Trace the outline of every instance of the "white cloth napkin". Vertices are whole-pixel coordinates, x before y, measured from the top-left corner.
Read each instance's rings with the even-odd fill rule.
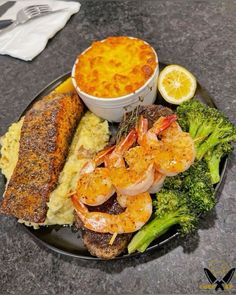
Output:
[[[51,0],[41,0],[37,1],[33,0],[22,0],[16,2],[5,14],[0,17],[0,20],[7,19],[13,19],[15,20],[17,12],[22,8],[31,5],[47,4],[54,10],[60,9],[67,8],[67,10],[49,15],[37,18],[16,27],[10,31],[0,35],[0,54],[7,55],[21,59],[26,61],[30,61],[40,53],[45,48],[48,41],[51,38],[60,30],[63,28],[72,15],[78,12],[80,8],[80,4],[77,2],[71,2]],[[7,1],[0,1],[0,4],[2,4]]]

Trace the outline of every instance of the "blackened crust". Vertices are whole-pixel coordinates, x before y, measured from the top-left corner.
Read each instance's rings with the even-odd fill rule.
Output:
[[[31,222],[40,223],[44,222],[47,212],[47,204],[50,194],[56,187],[59,175],[63,167],[74,131],[78,121],[82,114],[83,108],[77,95],[50,94],[34,104],[32,108],[25,115],[21,132],[18,161],[6,189],[1,207],[1,213],[12,215],[20,219]]]

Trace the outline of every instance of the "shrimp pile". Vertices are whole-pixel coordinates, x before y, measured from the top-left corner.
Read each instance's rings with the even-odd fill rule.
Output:
[[[151,157],[154,162],[155,168],[158,172],[163,174],[167,176],[173,176],[185,171],[193,164],[195,157],[195,149],[193,140],[189,133],[183,132],[176,120],[177,119],[176,115],[171,115],[166,117],[162,117],[156,121],[151,129],[147,130],[147,119],[141,117],[139,124],[139,144],[145,149],[147,154]]]
[[[80,172],[81,175],[78,181],[76,193],[71,198],[76,212],[86,228],[96,232],[114,234],[131,233],[140,229],[149,219],[152,213],[152,200],[150,194],[158,192],[161,188],[164,182],[166,176],[173,176],[186,170],[191,166],[195,158],[194,142],[188,133],[183,132],[176,120],[178,120],[176,114],[164,117],[160,117],[154,124],[152,128],[148,129],[148,120],[141,115],[136,129],[131,130],[127,136],[119,143],[112,147],[108,148],[101,152],[93,159],[87,162]],[[117,200],[120,206],[124,208],[124,212],[114,215],[102,212],[90,212],[86,205],[93,206],[101,205],[109,199],[116,192],[117,196]],[[99,167],[102,163],[103,167]]]

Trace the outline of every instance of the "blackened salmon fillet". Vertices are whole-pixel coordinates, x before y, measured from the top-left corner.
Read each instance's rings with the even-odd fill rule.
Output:
[[[0,212],[11,215],[29,222],[42,223],[46,219],[47,209],[47,204],[50,194],[56,187],[59,175],[64,165],[74,131],[81,116],[83,111],[83,107],[77,94],[60,94],[52,93],[34,104],[30,110],[25,115],[21,132],[18,161],[7,186],[1,206]]]

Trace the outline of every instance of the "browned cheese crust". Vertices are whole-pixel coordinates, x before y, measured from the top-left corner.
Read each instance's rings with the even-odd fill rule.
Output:
[[[1,206],[1,212],[31,222],[40,223],[44,222],[47,212],[47,204],[50,194],[56,187],[59,175],[63,167],[67,155],[74,130],[83,111],[83,107],[77,95],[75,94],[51,94],[36,102],[30,110],[26,113],[21,131],[19,154],[18,161],[11,178],[7,186]]]

